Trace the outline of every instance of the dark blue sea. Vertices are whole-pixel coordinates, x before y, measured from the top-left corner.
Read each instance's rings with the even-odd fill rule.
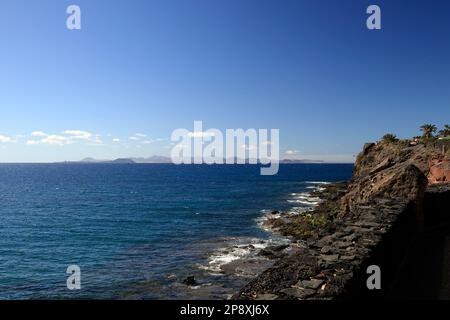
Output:
[[[249,253],[247,249],[265,245],[274,236],[258,226],[258,220],[266,212],[273,210],[286,210],[295,205],[308,205],[292,196],[306,193],[326,182],[346,180],[351,176],[352,164],[282,164],[277,176],[261,176],[257,165],[191,165],[179,166],[164,164],[0,164],[0,299],[67,299],[78,298],[113,299],[168,299],[225,298],[249,279],[244,275],[234,275],[219,271],[220,263],[231,261],[241,254]],[[81,290],[67,290],[68,265],[78,265],[81,270]],[[183,281],[187,276],[194,276],[197,283],[188,287]]]

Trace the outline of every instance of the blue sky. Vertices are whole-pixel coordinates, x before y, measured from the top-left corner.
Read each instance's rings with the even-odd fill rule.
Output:
[[[109,158],[136,156],[169,155],[170,135],[175,128],[192,128],[194,120],[202,120],[205,128],[279,128],[281,152],[300,158],[323,159],[329,161],[351,161],[364,142],[376,140],[386,132],[392,132],[403,138],[417,135],[419,125],[428,122],[441,126],[450,121],[450,2],[444,0],[422,1],[246,0],[146,0],[138,1],[88,0],[0,0],[0,162],[36,162],[76,160],[86,157]],[[71,4],[80,5],[82,12],[82,30],[69,31],[66,27],[66,7]],[[371,4],[380,5],[382,12],[382,30],[371,31],[366,28],[366,8]]]

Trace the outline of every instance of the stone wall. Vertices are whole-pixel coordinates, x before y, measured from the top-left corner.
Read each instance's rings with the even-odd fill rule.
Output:
[[[281,259],[272,267],[244,287],[234,298],[239,299],[347,299],[384,298],[389,297],[403,266],[405,256],[422,228],[422,220],[417,218],[421,209],[416,203],[399,199],[387,199],[379,198],[373,200],[370,205],[355,207],[355,213],[337,221],[335,232],[317,239],[293,244],[294,248],[288,256]],[[435,225],[449,219],[450,193],[450,186],[431,187],[427,190],[423,207],[426,215],[431,214],[425,221],[426,226]],[[368,290],[366,283],[368,276],[366,268],[371,265],[380,266],[382,277],[382,290]]]

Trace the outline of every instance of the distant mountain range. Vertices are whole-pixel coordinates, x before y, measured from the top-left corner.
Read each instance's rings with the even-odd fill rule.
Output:
[[[163,156],[152,156],[147,158],[143,157],[119,158],[112,160],[103,160],[91,158],[92,157],[85,158],[79,161],[67,161],[73,163],[98,163],[102,164],[106,163],[117,164],[140,164],[163,163],[172,163],[171,158]],[[324,161],[319,160],[297,159],[284,159],[279,162],[285,164],[308,163],[323,163]],[[233,161],[235,164],[237,159],[233,159]]]
[[[91,158],[86,158],[79,161],[77,162],[84,163],[116,163],[121,164],[132,163],[130,164],[137,163],[172,163],[171,158],[162,156],[153,156],[146,158],[142,157],[130,158],[120,158],[112,160],[102,160]]]

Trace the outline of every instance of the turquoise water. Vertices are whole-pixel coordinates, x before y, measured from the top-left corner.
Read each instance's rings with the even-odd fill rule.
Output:
[[[180,280],[191,274],[200,272],[198,266],[207,263],[211,251],[225,238],[250,238],[267,239],[271,235],[259,228],[255,220],[262,215],[261,210],[279,210],[293,206],[288,202],[290,193],[307,191],[312,182],[347,180],[351,176],[352,165],[340,164],[296,164],[282,165],[277,176],[259,176],[259,166],[246,165],[224,166],[177,166],[169,164],[116,165],[104,164],[1,164],[0,172],[0,299],[57,298],[114,298],[153,299],[182,298]],[[74,264],[81,267],[82,290],[71,291],[66,288],[67,267]],[[223,282],[222,287],[237,285],[216,275],[211,281]]]

